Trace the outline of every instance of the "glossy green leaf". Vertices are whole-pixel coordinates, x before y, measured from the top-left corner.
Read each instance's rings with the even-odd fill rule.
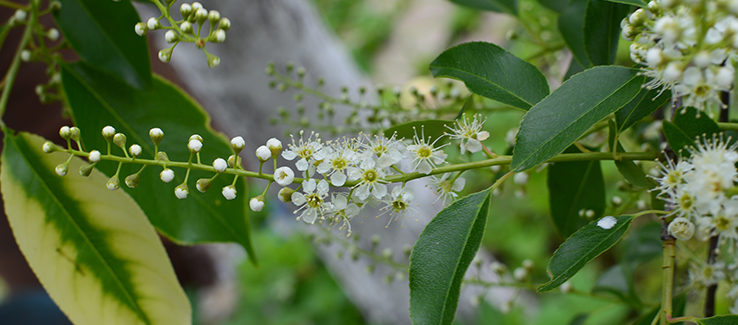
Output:
[[[575,58],[571,58],[570,65],[562,81],[563,82],[567,81],[569,79],[573,76],[585,70],[576,60]]]
[[[627,129],[637,122],[653,113],[660,107],[670,101],[671,97],[671,92],[667,90],[660,94],[660,90],[654,89],[649,90],[644,87],[633,100],[615,113],[616,122],[619,133]]]
[[[632,5],[642,7],[647,7],[647,3],[645,1],[641,0],[606,0],[608,1],[616,3],[619,3],[628,5]]]
[[[451,2],[464,6],[476,9],[498,12],[505,13],[515,16],[517,13],[517,0],[451,0]]]
[[[560,153],[580,137],[592,126],[610,114],[621,108],[637,95],[645,78],[637,75],[637,70],[613,66],[605,66],[589,69],[572,77],[553,93],[530,109],[521,122],[520,130],[517,135],[516,145],[510,169],[521,171],[531,168]]]
[[[454,121],[440,120],[422,120],[420,121],[415,121],[406,123],[392,127],[384,131],[384,135],[389,138],[394,135],[396,139],[408,139],[412,140],[416,134],[420,138],[431,139],[431,142],[436,140],[449,130],[445,127],[454,127]],[[439,140],[438,145],[449,140],[444,137]]]
[[[566,9],[559,15],[558,22],[558,28],[568,48],[569,48],[580,67],[588,68],[592,65],[587,56],[584,45],[584,27],[586,10],[589,0],[570,0]]]
[[[615,225],[608,229],[599,226],[598,222],[603,219],[593,221],[575,233],[564,242],[556,251],[551,259],[548,268],[548,273],[552,278],[549,282],[539,286],[538,292],[549,291],[559,286],[574,275],[589,262],[613,246],[626,232],[634,216],[617,216]]]
[[[127,135],[128,145],[138,143],[143,149],[142,158],[153,158],[154,148],[148,134],[150,128],[159,127],[166,134],[159,148],[172,160],[187,161],[190,154],[187,145],[190,134],[202,135],[204,147],[200,153],[202,163],[210,164],[218,157],[226,158],[232,154],[229,142],[210,128],[208,115],[189,97],[174,85],[156,76],[151,90],[138,90],[109,77],[106,73],[82,63],[62,66],[62,77],[65,93],[69,101],[74,122],[81,130],[83,144],[87,150],[96,149],[104,151],[107,144],[99,132],[106,124]],[[121,185],[139,204],[153,224],[164,234],[176,241],[189,244],[209,242],[235,242],[244,246],[253,260],[248,219],[245,208],[246,194],[243,181],[239,181],[237,188],[238,196],[233,200],[226,200],[221,194],[221,188],[230,184],[233,178],[224,175],[217,178],[207,193],[199,193],[195,188],[195,182],[200,178],[211,178],[213,173],[193,171],[189,178],[190,196],[182,201],[174,196],[174,188],[183,181],[186,170],[174,168],[176,179],[170,183],[164,183],[159,179],[160,167],[148,167],[141,173],[139,186],[134,189]],[[118,164],[111,162],[102,162],[95,167],[111,177],[115,172]],[[121,170],[122,178],[137,172],[140,166],[126,163]],[[120,156],[124,153],[115,146],[112,151]]]
[[[462,198],[440,212],[425,228],[414,246],[410,258],[409,282],[410,286],[410,313],[412,324],[452,324],[457,307],[462,280],[480,245],[483,237],[490,203],[490,189]]]
[[[656,186],[656,182],[647,177],[640,167],[630,160],[615,160],[614,162],[621,175],[632,184],[646,189],[650,189]],[[615,123],[611,120],[609,120],[609,146],[611,149],[614,145],[614,140],[617,133]],[[619,141],[617,144],[617,153],[624,153],[625,151]]]
[[[467,87],[472,93],[516,107],[523,109],[528,109],[540,101],[549,94],[550,90],[545,78],[538,68],[524,61],[494,44],[482,42],[471,42],[462,44],[447,50],[437,57],[430,65],[430,69],[434,77],[447,77],[463,81]]]
[[[626,239],[622,243],[623,252],[622,259],[624,267],[624,271],[628,274],[631,279],[637,267],[642,264],[650,261],[663,255],[663,243],[660,238],[661,234],[661,222],[649,222],[631,231]]]
[[[608,65],[614,62],[619,39],[621,39],[620,24],[623,19],[629,12],[629,6],[602,0],[589,0],[586,10],[583,29],[583,37],[584,47],[588,60],[594,65]]]
[[[589,315],[587,314],[579,314],[568,324],[571,325],[584,325]]]
[[[733,325],[738,324],[738,315],[718,315],[720,316],[709,317],[711,318],[695,319],[698,325]]]
[[[0,175],[5,211],[19,247],[36,275],[54,301],[75,324],[160,324],[164,325],[191,324],[191,309],[187,298],[179,283],[158,235],[136,203],[124,191],[109,191],[104,187],[108,177],[94,170],[89,178],[81,177],[76,171],[85,163],[79,158],[72,159],[67,177],[60,177],[55,172],[55,166],[67,161],[68,155],[60,152],[45,154],[42,150],[43,138],[25,133],[14,136],[10,130],[6,130]]]
[[[54,18],[65,38],[82,60],[100,69],[107,71],[137,88],[146,88],[152,86],[151,66],[146,38],[137,35],[134,31],[135,24],[141,21],[135,9],[129,0],[115,1],[85,0],[60,0],[61,9],[54,13]]]
[[[688,135],[676,125],[668,121],[663,121],[662,126],[665,137],[671,148],[676,152],[685,157],[690,155],[688,150],[684,148],[694,145],[694,138],[692,138]]]
[[[580,215],[580,211],[593,210],[595,214],[592,218],[599,218],[605,211],[605,191],[603,177],[599,161],[576,161],[574,162],[558,162],[550,164],[548,168],[547,184],[549,193],[549,204],[552,220],[562,238],[566,238],[589,222]],[[582,152],[573,146],[564,152],[571,153],[577,153]]]
[[[696,109],[689,107],[683,114],[680,109],[676,114],[672,124],[664,120],[663,125],[664,133],[671,148],[676,151],[682,151],[682,155],[689,156],[689,151],[684,149],[685,147],[694,146],[696,138],[706,136],[710,138],[715,134],[722,132],[717,124],[705,114],[701,113],[698,118]]]

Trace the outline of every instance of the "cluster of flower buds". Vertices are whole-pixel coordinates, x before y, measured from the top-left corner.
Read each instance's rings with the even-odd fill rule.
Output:
[[[146,23],[142,22],[135,24],[135,31],[138,35],[143,36],[150,30],[165,29],[169,30],[165,33],[165,38],[168,43],[175,43],[170,47],[159,51],[158,57],[163,62],[169,62],[175,47],[182,41],[195,43],[196,47],[203,50],[206,55],[209,67],[214,67],[218,66],[220,62],[220,58],[206,51],[205,46],[208,42],[221,43],[225,41],[226,37],[226,31],[231,28],[231,23],[229,19],[221,16],[220,12],[216,10],[206,10],[200,2],[193,2],[192,4],[184,3],[180,7],[180,12],[183,18],[178,21],[171,18],[168,12],[169,8],[167,6],[165,15],[159,18],[151,17]],[[202,32],[202,28],[207,20],[210,30],[206,34]],[[161,23],[162,19],[167,19],[172,26],[163,26]]]
[[[711,112],[713,107],[725,107],[720,98],[720,92],[731,90],[735,71],[731,61],[736,59],[738,45],[738,1],[732,0],[655,0],[649,2],[646,8],[639,8],[621,23],[623,38],[635,42],[629,47],[632,60],[645,66],[642,73],[652,78],[645,86],[649,88],[671,89],[673,98],[682,97],[684,107],[693,106],[699,110]]]

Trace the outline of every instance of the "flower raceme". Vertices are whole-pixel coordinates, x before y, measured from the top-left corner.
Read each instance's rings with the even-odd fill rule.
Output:
[[[354,138],[346,138],[323,142],[318,134],[312,133],[306,137],[302,131],[284,149],[281,141],[273,137],[257,148],[254,154],[260,163],[259,173],[242,169],[239,155],[245,147],[245,140],[239,136],[232,138],[230,142],[234,154],[227,158],[216,158],[211,165],[201,164],[199,156],[206,147],[202,136],[191,135],[186,144],[190,157],[187,162],[170,161],[166,153],[158,149],[165,133],[159,128],[150,129],[149,135],[157,151],[153,159],[142,158],[143,148],[137,144],[126,147],[124,135],[111,126],[106,126],[101,133],[106,141],[124,150],[125,157],[115,156],[109,149],[106,154],[96,150],[85,152],[79,149],[62,149],[50,142],[44,143],[44,152],[64,151],[71,154],[87,157],[91,164],[79,171],[86,176],[95,165],[106,160],[116,160],[119,164],[128,163],[160,166],[160,179],[167,184],[175,179],[175,168],[185,168],[184,181],[175,187],[174,194],[178,199],[186,199],[189,195],[188,178],[192,169],[215,172],[213,178],[201,178],[195,182],[198,192],[208,191],[213,180],[221,174],[234,174],[233,183],[222,188],[221,193],[228,201],[237,198],[236,183],[240,176],[264,178],[283,187],[279,192],[279,200],[295,204],[299,220],[312,224],[317,221],[338,224],[350,233],[350,222],[370,202],[384,204],[383,211],[390,214],[390,221],[405,217],[412,210],[411,203],[415,196],[411,187],[391,185],[387,177],[403,174],[401,163],[406,159],[410,162],[408,171],[429,175],[434,169],[446,163],[447,154],[442,150],[446,145],[436,146],[438,139],[427,138],[422,128],[420,137],[416,134],[410,143],[380,134],[371,136],[362,134]],[[489,134],[481,129],[484,121],[475,116],[471,121],[465,117],[450,129],[449,138],[459,141],[459,149],[463,152],[479,152]],[[464,179],[446,172],[439,177],[433,176],[430,185],[444,205],[450,204],[464,187]],[[263,193],[251,199],[249,206],[253,211],[260,211],[265,207],[267,186]],[[303,178],[297,178],[292,168],[288,166],[277,167],[279,156],[294,163]],[[136,187],[140,181],[139,172],[126,177],[125,185]],[[274,175],[262,173],[263,163],[274,158]],[[107,184],[112,191],[120,187],[119,177],[116,173]],[[79,134],[79,129],[66,127],[59,132],[63,137],[74,138],[72,128]],[[57,173],[62,176],[67,173],[68,163],[57,167]],[[351,191],[330,193],[331,187],[347,187]],[[297,189],[290,188],[294,183],[301,184]]]

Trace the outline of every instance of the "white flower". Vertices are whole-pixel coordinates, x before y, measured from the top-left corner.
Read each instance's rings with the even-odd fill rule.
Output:
[[[233,185],[229,185],[222,188],[222,195],[228,200],[232,200],[236,198],[237,191]],[[250,202],[250,206],[252,210],[256,212],[260,211],[264,204],[263,197],[262,198],[260,202],[261,202],[261,207],[259,207],[259,210],[256,210],[254,206],[254,202],[253,201],[257,198],[252,198]]]
[[[354,186],[355,193],[362,202],[369,197],[370,193],[378,200],[382,199],[387,193],[387,188],[383,179],[385,175],[383,168],[377,168],[375,161],[372,159],[367,159],[362,161],[358,167],[348,167],[348,174],[349,180],[353,181],[358,180],[358,184]]]
[[[90,162],[95,163],[101,160],[101,153],[97,150],[92,150],[91,152],[90,150],[89,156],[88,158]]]
[[[249,202],[250,207],[252,211],[257,212],[258,212],[262,211],[263,207],[264,207],[265,203],[261,197],[261,196],[257,197],[253,197]],[[224,189],[224,196],[225,194],[225,187]]]
[[[453,128],[446,126],[453,133],[449,135],[451,139],[460,140],[460,151],[462,155],[467,151],[474,153],[482,150],[482,146],[481,141],[485,140],[489,137],[489,133],[486,131],[482,131],[482,127],[486,119],[480,121],[478,115],[475,115],[470,123],[464,113],[461,118],[456,120]]]
[[[313,155],[317,153],[323,147],[317,134],[312,133],[307,140],[303,140],[303,131],[300,131],[300,138],[296,144],[293,136],[292,139],[292,144],[288,144],[288,150],[282,151],[282,157],[291,161],[297,157],[301,158],[297,161],[296,166],[299,171],[306,171],[314,161]],[[315,134],[316,140],[311,140]]]
[[[361,159],[372,159],[374,154],[378,157],[377,164],[380,167],[385,168],[400,162],[406,156],[405,151],[404,144],[398,140],[395,139],[395,135],[387,139],[383,134],[373,136],[373,138],[366,136],[367,144],[361,143],[360,146],[365,149],[364,153],[361,155]]]
[[[156,30],[159,25],[159,23],[157,19],[153,17],[151,17],[147,22],[147,28],[150,30]]]
[[[694,235],[695,231],[695,226],[689,219],[682,217],[675,218],[669,225],[668,228],[669,233],[677,239],[684,241],[689,240]]]
[[[245,146],[245,141],[242,136],[237,136],[231,139],[231,143],[232,147],[236,150],[240,150],[244,148]]]
[[[616,225],[617,221],[617,219],[611,216],[607,216],[597,221],[597,226],[603,229],[610,229]]]
[[[167,183],[171,182],[174,178],[175,174],[174,174],[173,170],[169,169],[170,168],[166,168],[160,173],[160,177],[163,182]]]
[[[410,211],[410,205],[411,201],[415,198],[415,193],[413,187],[400,186],[396,186],[392,191],[389,198],[386,202],[386,206],[381,209],[390,212],[390,219],[387,224],[386,228],[392,220],[396,220],[400,218]]]
[[[141,154],[142,150],[142,149],[138,144],[134,144],[129,147],[129,152],[133,157],[137,157]]]
[[[175,196],[179,199],[183,199],[187,198],[189,192],[186,184],[181,184],[175,188]]]
[[[324,202],[324,200],[328,193],[329,187],[327,181],[321,180],[316,184],[315,178],[303,181],[303,188],[304,194],[299,192],[294,192],[292,195],[292,202],[299,207],[294,213],[302,212],[297,219],[302,219],[305,223],[313,224],[319,217],[323,218],[324,214],[330,207],[330,203]]]
[[[343,186],[347,178],[346,171],[347,173],[349,167],[354,166],[359,158],[358,154],[350,148],[345,141],[342,143],[336,143],[332,146],[324,146],[315,157],[323,160],[317,167],[317,172],[331,178],[329,179],[334,186]]]
[[[271,152],[267,146],[263,145],[261,145],[256,149],[255,154],[261,163],[268,161],[271,157]]]
[[[438,197],[435,201],[441,200],[443,206],[447,206],[453,202],[458,195],[456,192],[460,191],[464,188],[465,184],[465,179],[461,177],[456,178],[453,182],[451,180],[447,180],[451,173],[445,173],[439,177],[435,176],[432,177],[428,185],[430,188]]]
[[[330,222],[331,225],[342,223],[339,227],[339,230],[347,229],[350,237],[351,229],[350,220],[357,216],[361,209],[354,203],[348,203],[348,199],[345,194],[340,193],[333,196],[331,200],[331,205],[327,212],[327,218]]]
[[[224,172],[227,168],[228,166],[226,160],[225,160],[222,158],[218,158],[214,160],[213,165],[213,166],[216,171],[216,172],[220,173]]]
[[[517,184],[522,185],[527,184],[529,178],[528,174],[524,172],[519,172],[521,173],[516,173],[513,178],[514,183]]]
[[[201,150],[203,145],[201,141],[196,139],[191,139],[188,143],[188,150],[189,148],[190,152],[195,153],[199,152]]]
[[[292,183],[294,179],[294,173],[291,168],[287,167],[288,166],[284,166],[276,169],[274,174],[274,178],[275,182],[282,186],[286,186]]]
[[[443,147],[434,148],[435,144],[441,137],[438,138],[431,143],[427,143],[426,141],[431,141],[424,138],[424,131],[420,131],[422,132],[421,138],[417,136],[417,131],[414,137],[414,144],[407,147],[408,150],[412,159],[412,170],[424,174],[430,174],[433,168],[445,162],[447,156],[444,152],[440,150]]]

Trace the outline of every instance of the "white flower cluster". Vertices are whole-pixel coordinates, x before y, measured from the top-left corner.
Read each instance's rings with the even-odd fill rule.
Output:
[[[702,111],[724,106],[720,99],[720,92],[731,90],[735,72],[731,61],[736,59],[738,43],[738,1],[734,0],[655,0],[650,2],[646,8],[639,8],[621,23],[623,38],[635,42],[629,47],[632,60],[645,66],[642,73],[652,79],[646,84],[647,88],[671,89],[673,98],[682,97],[684,107],[692,106]]]

